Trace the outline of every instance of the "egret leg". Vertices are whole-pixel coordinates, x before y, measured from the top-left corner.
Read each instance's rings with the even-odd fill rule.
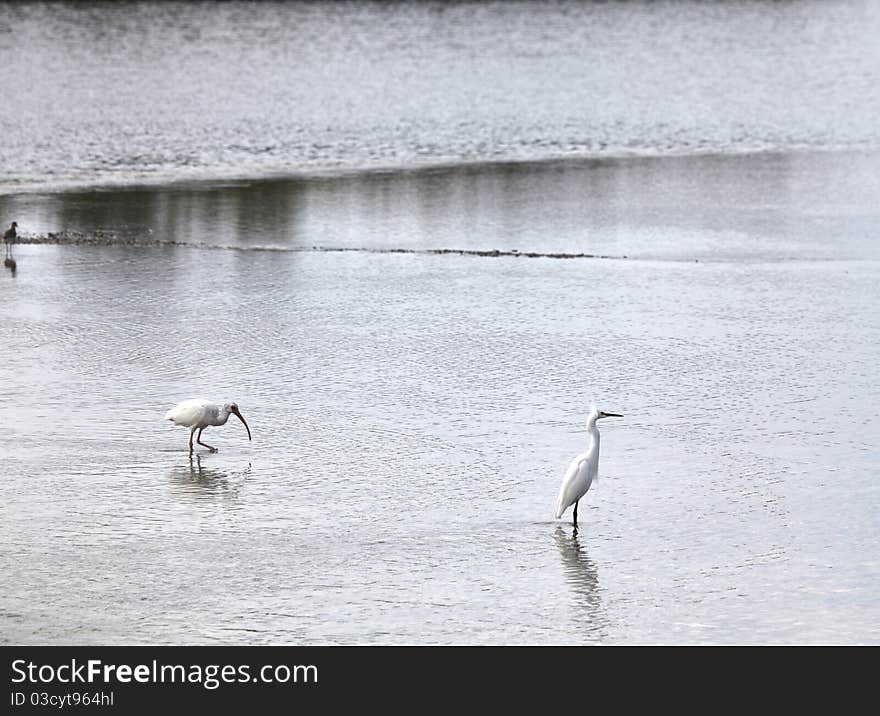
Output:
[[[209,445],[201,441],[201,435],[204,428],[200,428],[198,432],[197,441],[198,444],[208,448],[210,452],[216,452],[217,450],[216,448]]]
[[[573,519],[573,523],[576,527],[577,523],[577,516],[578,502],[580,501],[576,501],[574,506]]]
[[[192,455],[193,451],[193,437],[195,433],[195,428],[192,428],[191,431],[189,439],[189,450],[190,456]]]

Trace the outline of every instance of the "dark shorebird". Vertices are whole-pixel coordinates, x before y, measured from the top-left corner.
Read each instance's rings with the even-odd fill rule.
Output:
[[[3,237],[5,243],[9,243],[14,242],[17,237],[17,233],[16,230],[18,225],[16,221],[12,221],[10,228],[5,231]]]
[[[11,252],[10,245],[14,243],[17,237],[16,227],[17,229],[17,222],[13,221],[11,224],[10,228],[5,231],[3,237],[6,249],[6,254],[7,258],[11,257]]]
[[[4,266],[10,269],[14,275],[16,269],[16,263],[12,255],[11,246],[15,241],[17,237],[17,222],[13,221],[11,224],[10,228],[5,231],[3,237],[6,250],[6,254],[4,262]]]
[[[10,269],[14,276],[16,269],[16,263],[12,255],[11,245],[15,243],[17,236],[16,227],[17,229],[17,222],[13,221],[11,224],[10,228],[5,231],[3,237],[6,250],[6,254],[4,262],[4,266]]]

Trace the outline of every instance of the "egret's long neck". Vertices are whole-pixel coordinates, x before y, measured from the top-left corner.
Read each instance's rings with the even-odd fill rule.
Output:
[[[596,419],[590,419],[587,423],[587,432],[593,442],[598,442],[600,437],[598,429],[596,423]]]

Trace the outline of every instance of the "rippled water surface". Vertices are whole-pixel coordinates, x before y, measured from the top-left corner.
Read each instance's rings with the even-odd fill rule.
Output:
[[[880,343],[877,156],[825,153],[481,167],[335,178],[0,197],[0,216],[14,216],[35,235],[68,228],[177,241],[175,245],[18,245],[16,274],[0,274],[0,426],[1,635],[11,643],[879,643],[880,635],[877,453]],[[552,515],[564,464],[586,444],[582,423],[591,400],[627,416],[603,425],[601,476],[580,506],[581,531]],[[186,455],[187,432],[161,420],[175,401],[196,396],[237,401],[253,432],[253,443],[235,420],[204,435],[220,452]],[[493,251],[592,253],[604,259],[480,255]],[[474,254],[429,253],[434,249],[467,249]]]
[[[880,147],[880,50],[880,5],[870,0],[805,0],[793,3],[736,0],[728,2],[246,3],[2,3],[0,11],[0,191],[187,177],[260,176],[368,166],[405,166],[446,161],[761,149]]]

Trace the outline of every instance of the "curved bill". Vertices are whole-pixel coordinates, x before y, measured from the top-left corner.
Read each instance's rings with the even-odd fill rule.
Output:
[[[246,428],[248,435],[249,440],[251,440],[251,433],[248,425],[244,418],[237,408],[232,408],[231,412],[236,415]]]

